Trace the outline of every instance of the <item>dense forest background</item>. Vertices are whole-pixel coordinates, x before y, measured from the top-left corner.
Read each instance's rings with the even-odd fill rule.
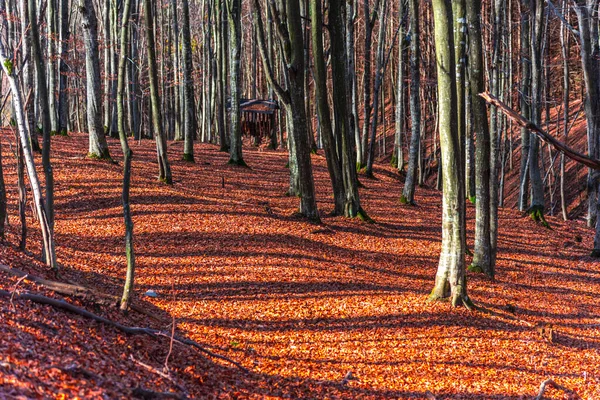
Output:
[[[20,367],[21,332],[53,332],[79,323],[71,318],[42,312],[46,304],[114,328],[108,344],[80,343],[73,361],[57,350],[48,353],[63,364],[57,369],[91,393],[96,389],[110,396],[171,396],[137,386],[138,377],[151,386],[198,396],[239,391],[251,398],[277,393],[283,396],[409,397],[462,396],[516,397],[553,386],[557,392],[596,394],[598,333],[593,296],[600,248],[599,196],[600,142],[600,25],[598,0],[289,0],[0,0],[0,37],[2,144],[0,164],[0,234],[4,241],[0,269],[8,282],[0,290],[7,340],[1,344],[15,358],[0,364],[10,393],[45,394],[36,386],[44,376],[65,391],[39,359],[35,375]],[[100,352],[116,384],[113,389],[88,356]],[[23,340],[42,354],[52,335],[34,333]],[[144,336],[123,359],[121,335]],[[15,310],[16,300],[37,303],[26,311],[31,324]],[[198,372],[194,354],[208,357]],[[427,374],[419,374],[414,359],[426,366]],[[95,328],[85,327],[81,335],[94,337]],[[448,350],[459,337],[459,355]],[[496,383],[489,370],[501,375],[505,384]],[[75,340],[72,329],[57,336]],[[181,348],[169,363],[175,342]],[[441,378],[448,369],[458,378]],[[127,378],[115,381],[120,368]]]

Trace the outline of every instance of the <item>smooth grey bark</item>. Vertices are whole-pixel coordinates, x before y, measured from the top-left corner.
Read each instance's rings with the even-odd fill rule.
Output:
[[[404,167],[403,136],[405,124],[405,117],[406,113],[405,106],[405,93],[406,95],[405,73],[406,55],[405,44],[406,40],[404,28],[404,18],[406,13],[405,0],[398,0],[399,25],[398,46],[398,67],[396,87],[395,123],[395,135],[394,150],[392,160],[392,166],[396,167],[399,171],[403,171]]]
[[[362,163],[364,150],[362,146],[359,121],[358,100],[358,88],[355,57],[355,22],[357,18],[358,5],[356,0],[346,0],[346,13],[345,17],[346,31],[346,72],[348,100],[348,108],[351,118],[349,128],[351,133],[354,137],[355,142],[356,164],[360,166]]]
[[[531,94],[531,69],[530,46],[531,42],[530,17],[530,0],[521,0],[521,36],[520,41],[521,67],[522,73],[520,89],[520,102],[521,114],[527,119],[531,119],[531,106],[529,102],[529,98]],[[530,132],[525,128],[521,128],[521,152],[518,205],[519,210],[523,212],[527,209],[528,204],[529,184],[529,164]]]
[[[600,105],[597,101],[600,97],[600,68],[597,19],[598,5],[598,0],[576,0],[574,6],[579,25],[580,50],[586,95],[584,104],[587,124],[588,148],[588,155],[593,158],[598,158],[600,153]],[[600,258],[600,223],[597,214],[600,209],[600,196],[598,196],[598,184],[597,171],[589,170],[587,179],[588,207],[587,221],[589,226],[596,224],[596,231],[592,256]]]
[[[35,205],[35,209],[40,225],[43,241],[43,246],[44,252],[47,256],[45,261],[47,266],[55,270],[57,267],[55,256],[53,232],[47,214],[47,209],[41,188],[40,182],[37,173],[34,159],[30,144],[30,137],[27,131],[27,126],[23,109],[23,97],[17,79],[15,72],[14,60],[8,57],[4,42],[0,39],[0,63],[9,84],[12,96],[11,95],[13,105],[20,144],[23,150],[23,154]],[[0,24],[5,30],[7,26],[6,15],[3,2],[0,2]],[[37,17],[30,20],[36,21]]]
[[[465,227],[464,223],[465,213],[464,175],[461,171],[462,159],[457,127],[456,86],[453,33],[452,9],[450,0],[433,0],[435,42],[438,79],[439,119],[440,142],[442,155],[443,183],[442,249],[434,286],[429,298],[435,300],[449,298],[453,306],[464,304],[468,309],[473,305],[467,295],[465,268]]]
[[[376,137],[376,133],[378,125],[378,115],[380,99],[380,91],[382,84],[386,61],[384,52],[385,50],[385,42],[384,37],[387,20],[386,10],[387,6],[387,0],[379,0],[380,9],[376,12],[380,15],[379,22],[378,39],[376,61],[376,71],[375,82],[373,92],[373,105],[368,107],[372,111],[372,117],[368,116],[369,114],[365,113],[366,118],[372,118],[369,125],[365,120],[365,125],[370,128],[370,139],[368,145],[368,153],[366,169],[366,176],[373,177],[373,167],[375,155]]]
[[[167,142],[162,123],[162,114],[158,89],[158,85],[154,31],[154,19],[150,0],[143,0],[144,4],[144,17],[146,28],[146,44],[148,63],[148,74],[150,90],[150,98],[152,110],[152,120],[157,150],[157,158],[159,169],[159,180],[168,184],[172,184],[172,177],[171,170],[167,155]]]
[[[544,23],[544,17],[545,13],[543,0],[533,0],[531,3],[531,11],[532,15],[531,26],[531,62],[532,66],[531,73],[531,121],[540,126],[542,105],[541,99],[542,81],[541,77],[542,69],[542,34]],[[531,200],[528,212],[535,221],[547,225],[544,216],[545,205],[544,198],[544,187],[541,175],[539,153],[540,144],[538,136],[532,135],[530,139],[529,158],[528,162],[529,174],[531,185]]]
[[[45,184],[46,196],[44,204],[46,208],[46,216],[51,238],[53,238],[54,226],[54,183],[52,166],[50,161],[51,141],[51,108],[49,104],[49,96],[46,85],[46,70],[43,61],[41,48],[39,39],[40,37],[37,23],[31,23],[31,30],[32,57],[35,67],[38,85],[39,96],[41,103],[43,137],[42,154],[42,162],[45,178]],[[29,16],[30,21],[37,21],[37,13],[35,1],[30,0],[28,4]],[[52,268],[57,268],[56,263],[56,255],[43,253],[48,265],[52,264]],[[54,253],[54,243],[49,247]]]
[[[421,117],[420,90],[420,59],[421,55],[420,44],[419,9],[419,0],[409,0],[410,23],[411,23],[410,33],[411,37],[410,50],[410,102],[411,124],[411,136],[409,150],[408,168],[402,195],[400,201],[405,204],[414,204],[414,196],[416,184],[420,143]]]
[[[58,132],[58,125],[56,97],[57,88],[56,81],[56,41],[57,37],[56,16],[57,0],[46,0],[47,18],[47,33],[48,37],[46,42],[47,44],[47,72],[46,79],[48,99],[47,102],[49,110],[50,120],[51,126],[50,130],[52,135],[56,135]],[[35,38],[34,38],[34,40],[40,40]]]
[[[194,84],[193,75],[192,52],[190,26],[189,5],[188,0],[182,0],[182,15],[183,19],[182,24],[182,44],[184,99],[183,110],[184,108],[184,149],[183,160],[191,162],[195,162],[193,145],[196,133],[194,106]]]
[[[89,142],[88,157],[104,159],[110,159],[110,155],[101,119],[101,95],[100,66],[97,33],[98,32],[96,11],[92,0],[79,0],[79,9],[82,16],[82,28],[86,55],[85,59],[86,71],[86,103],[87,119],[89,135]]]
[[[229,164],[243,166],[247,166],[243,159],[242,148],[241,119],[241,113],[240,104],[242,87],[241,84],[241,52],[242,48],[241,38],[242,34],[241,23],[242,5],[240,0],[227,0],[227,17],[229,32],[229,58],[230,88],[231,92],[230,101],[230,146],[229,150],[230,154]]]
[[[366,167],[366,161],[367,151],[369,144],[368,142],[369,138],[372,107],[371,101],[372,87],[371,79],[372,69],[372,35],[374,26],[378,16],[379,6],[381,0],[376,0],[373,10],[375,12],[371,13],[370,0],[363,0],[363,8],[365,23],[365,32],[364,51],[363,58],[364,62],[363,75],[363,117],[362,142],[361,146],[362,152],[362,157],[359,161],[359,168]]]
[[[124,159],[123,172],[122,200],[125,231],[125,250],[127,261],[126,279],[120,304],[120,308],[123,312],[127,311],[133,295],[134,280],[135,272],[135,262],[133,238],[133,233],[134,225],[131,217],[130,200],[131,165],[133,154],[128,144],[127,133],[125,127],[125,113],[124,106],[125,78],[127,57],[129,22],[131,7],[131,0],[125,0],[123,6],[120,35],[120,49],[117,80],[117,114],[119,137]]]
[[[21,0],[20,3],[21,33],[23,42],[22,49],[22,58],[24,61],[21,71],[23,78],[23,87],[33,90],[35,83],[34,75],[35,69],[34,63],[31,59],[32,46],[31,41],[31,28],[29,22],[28,0]],[[34,152],[41,152],[41,148],[39,143],[36,126],[35,111],[34,101],[30,101],[23,105],[27,127],[27,131],[30,138],[31,147]],[[32,99],[36,96],[32,95]]]
[[[481,21],[481,14],[482,4],[481,0],[467,0],[466,4],[469,45],[469,72],[471,92],[471,110],[476,141],[475,164],[476,200],[475,204],[476,212],[473,260],[469,270],[482,272],[491,277],[495,276],[491,257],[490,214],[490,138],[487,111],[485,101],[478,95],[485,90],[483,51]]]
[[[69,39],[70,38],[69,19],[69,0],[59,0],[59,30],[60,48],[59,52],[60,56],[59,61],[59,77],[58,118],[58,133],[61,135],[67,135],[68,125],[68,112],[69,108],[67,91],[68,87],[68,67],[67,63]]]
[[[173,42],[174,46],[172,50],[173,64],[173,75],[174,83],[173,87],[174,115],[175,119],[174,128],[174,136],[175,140],[181,140],[182,136],[181,122],[182,120],[182,108],[180,100],[181,98],[180,92],[181,92],[180,66],[179,47],[179,24],[176,0],[171,0],[170,5],[173,22],[172,21],[173,31]]]

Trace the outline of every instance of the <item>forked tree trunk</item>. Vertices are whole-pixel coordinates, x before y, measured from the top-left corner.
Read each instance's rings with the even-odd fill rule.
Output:
[[[464,221],[465,213],[464,176],[461,172],[462,160],[457,125],[456,90],[452,11],[450,0],[433,0],[437,70],[438,76],[438,100],[440,141],[442,154],[443,198],[442,235],[442,249],[435,281],[435,285],[430,296],[431,300],[450,298],[453,307],[462,304],[467,307],[471,307],[471,302],[467,295],[465,268],[465,242]]]

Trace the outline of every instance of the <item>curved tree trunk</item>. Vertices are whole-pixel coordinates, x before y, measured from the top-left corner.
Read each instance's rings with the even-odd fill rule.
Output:
[[[124,169],[122,193],[122,199],[125,230],[125,247],[127,262],[127,267],[126,278],[120,306],[121,311],[127,311],[132,295],[134,285],[135,265],[135,261],[133,243],[133,222],[131,217],[130,200],[131,163],[133,154],[128,144],[127,133],[125,129],[125,116],[124,103],[125,81],[125,73],[127,58],[128,29],[131,6],[131,0],[125,0],[123,7],[120,36],[120,49],[117,82],[117,115],[119,135],[122,150],[124,159]]]

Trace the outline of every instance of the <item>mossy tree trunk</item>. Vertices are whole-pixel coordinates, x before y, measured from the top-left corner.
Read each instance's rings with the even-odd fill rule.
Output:
[[[533,0],[531,3],[531,62],[532,66],[531,71],[531,121],[540,126],[542,105],[541,99],[542,83],[542,34],[544,23],[544,15],[545,13],[543,0]],[[539,154],[540,146],[538,137],[534,135],[530,135],[530,142],[528,166],[529,170],[529,177],[531,184],[531,198],[529,212],[532,218],[537,222],[547,225],[544,216],[545,205],[544,196],[544,187],[541,174]]]
[[[125,126],[124,94],[125,90],[125,78],[127,58],[128,27],[131,8],[131,0],[124,0],[120,36],[120,49],[117,82],[117,114],[119,137],[124,159],[123,172],[122,200],[125,231],[125,248],[127,263],[126,279],[120,306],[121,311],[127,311],[132,297],[134,284],[135,268],[135,261],[133,239],[133,223],[131,215],[130,200],[131,166],[133,154],[129,146]]]
[[[101,92],[100,69],[97,34],[98,32],[96,11],[92,0],[79,0],[79,9],[82,16],[82,25],[86,56],[86,109],[87,115],[89,144],[88,157],[104,159],[110,159],[109,151],[102,123],[101,114]]]
[[[435,285],[430,295],[431,300],[450,298],[453,307],[462,304],[468,307],[472,306],[467,294],[465,267],[465,227],[464,223],[465,213],[464,176],[461,172],[462,158],[457,124],[456,89],[452,11],[451,0],[433,0],[434,28],[438,80],[439,124],[442,166],[443,192],[442,239],[442,249],[435,281]]]

